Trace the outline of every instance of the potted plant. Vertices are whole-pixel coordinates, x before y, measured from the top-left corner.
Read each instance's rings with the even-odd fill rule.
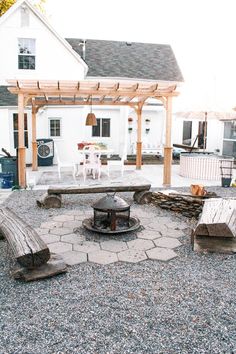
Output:
[[[131,133],[133,129],[132,127],[129,127],[128,130],[129,133]]]
[[[148,134],[150,130],[150,128],[146,128],[145,132],[146,130],[146,134]]]
[[[146,117],[145,122],[147,125],[150,123],[150,119],[148,118],[147,119]]]

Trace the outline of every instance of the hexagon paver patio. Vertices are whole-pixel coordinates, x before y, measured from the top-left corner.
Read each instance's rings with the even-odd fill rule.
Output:
[[[144,251],[153,248],[154,246],[153,242],[151,240],[139,239],[138,237],[138,239],[127,242],[128,248],[131,249],[139,250]]]
[[[92,240],[86,240],[86,233],[81,232],[81,226],[82,220],[91,215],[91,212],[72,210],[64,214],[55,216],[49,221],[41,224],[41,228],[37,228],[36,230],[48,246],[51,252],[60,254],[68,265],[73,265],[83,263],[87,261],[103,265],[114,263],[119,261],[133,263],[137,263],[149,259],[161,261],[169,261],[177,256],[173,249],[182,245],[177,238],[184,235],[183,229],[187,228],[187,226],[177,222],[173,222],[166,217],[156,217],[150,213],[150,216],[147,210],[141,211],[140,216],[137,212],[137,217],[141,218],[142,230],[137,231],[135,238],[128,241],[117,239],[109,239],[105,240],[98,237],[95,238],[96,242]]]
[[[110,264],[118,261],[117,255],[116,253],[103,250],[99,250],[94,252],[88,253],[88,259],[91,263],[92,262],[105,265],[108,264]]]
[[[100,244],[98,243],[93,242],[89,241],[85,241],[81,244],[75,244],[73,245],[73,249],[76,251],[88,253],[90,252],[99,251],[100,249]]]
[[[81,263],[87,262],[87,254],[85,253],[74,251],[70,251],[59,254],[63,257],[63,259],[67,265],[75,265]]]
[[[63,253],[68,251],[72,251],[72,244],[67,243],[63,242],[57,242],[55,243],[50,243],[48,246],[48,247],[50,251],[50,252],[55,253]]]
[[[158,247],[170,248],[171,249],[181,246],[181,244],[177,239],[168,237],[161,237],[161,238],[154,240],[155,245]]]
[[[132,249],[133,250],[129,249],[128,250],[118,253],[118,259],[121,261],[127,262],[134,263],[140,262],[147,259],[147,257],[144,251]]]
[[[172,259],[173,258],[177,257],[177,255],[173,250],[164,248],[156,247],[147,251],[146,252],[148,258],[155,260],[167,261]]]
[[[128,249],[126,242],[115,240],[107,240],[109,241],[105,241],[101,242],[101,249],[108,251],[115,252],[120,252],[125,250]]]

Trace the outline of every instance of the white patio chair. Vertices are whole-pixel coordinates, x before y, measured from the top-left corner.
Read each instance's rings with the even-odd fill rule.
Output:
[[[100,179],[101,173],[101,154],[100,149],[98,146],[94,145],[87,145],[89,146],[84,146],[83,151],[83,172],[84,180],[85,182],[88,173],[92,173],[93,179],[95,179],[97,173],[98,179]]]
[[[120,169],[122,178],[124,173],[124,168],[125,164],[124,164],[126,157],[126,152],[123,152],[123,153],[120,159],[118,160],[108,159],[107,162],[107,174],[109,178],[110,176],[110,172],[111,168],[115,167],[116,168]]]
[[[61,169],[64,168],[70,168],[72,172],[73,177],[75,180],[75,176],[77,171],[76,165],[77,165],[75,161],[71,160],[63,160],[60,155],[59,150],[56,144],[54,142],[54,149],[56,154],[57,160],[57,167],[59,179],[61,180]]]

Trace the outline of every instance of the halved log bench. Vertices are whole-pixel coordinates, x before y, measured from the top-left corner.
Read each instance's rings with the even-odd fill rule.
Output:
[[[139,204],[145,204],[151,201],[152,192],[150,192],[151,184],[128,184],[127,185],[123,185],[91,186],[59,186],[49,187],[47,193],[43,196],[41,200],[37,200],[37,205],[41,207],[50,208],[60,208],[62,203],[62,199],[61,194],[84,194],[105,193],[128,192],[135,192],[133,197],[135,201]]]
[[[232,253],[236,253],[236,198],[217,198],[219,199],[211,198],[213,199],[206,200],[203,209],[201,217],[194,232],[193,231],[192,238],[193,250],[201,252],[202,251],[215,252]]]
[[[62,273],[66,271],[66,267],[65,263],[54,259],[50,259],[50,252],[48,247],[33,228],[7,207],[0,207],[0,235],[4,237],[7,241],[14,257],[21,267],[13,272],[13,276],[18,279],[22,279],[26,281],[34,280],[43,278]]]

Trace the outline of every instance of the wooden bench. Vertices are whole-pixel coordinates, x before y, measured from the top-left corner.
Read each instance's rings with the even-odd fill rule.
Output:
[[[66,271],[65,263],[54,259],[50,259],[50,253],[49,249],[42,239],[41,239],[36,231],[28,224],[7,207],[0,207],[0,235],[7,240],[8,243],[14,257],[22,268],[17,267],[13,275],[16,279],[22,279],[27,281],[39,279],[62,273],[62,272]]]
[[[55,186],[49,187],[47,193],[39,200],[37,200],[37,205],[41,207],[50,208],[60,208],[62,203],[62,199],[61,194],[84,194],[105,193],[128,192],[135,192],[133,197],[135,201],[139,204],[145,204],[151,201],[152,192],[150,192],[151,184],[128,184],[127,185],[123,185],[89,186]]]
[[[192,240],[193,250],[201,252],[202,251],[216,252],[229,253],[236,253],[236,198],[213,198],[205,201],[201,217],[197,225],[195,230],[192,235]]]

